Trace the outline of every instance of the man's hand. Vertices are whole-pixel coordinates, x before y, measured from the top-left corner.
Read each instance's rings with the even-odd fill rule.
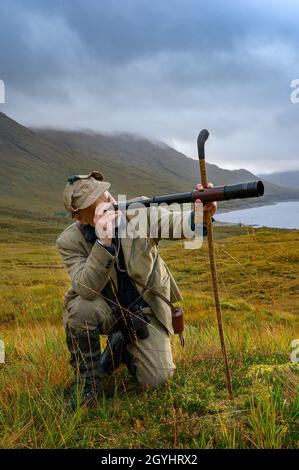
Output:
[[[203,205],[203,212],[212,216],[216,213],[217,209],[217,202],[208,202]],[[203,191],[205,189],[200,183],[196,185],[195,189],[199,191]],[[209,188],[213,188],[213,185],[210,181],[207,186]],[[201,202],[201,200],[197,198],[195,202]]]
[[[114,233],[114,229],[121,214],[122,214],[120,210],[115,211],[114,209],[111,209],[112,202],[102,202],[97,205],[95,211],[94,218],[94,222],[96,234],[101,243],[105,246],[110,246],[111,244]],[[107,210],[110,208],[111,210]]]

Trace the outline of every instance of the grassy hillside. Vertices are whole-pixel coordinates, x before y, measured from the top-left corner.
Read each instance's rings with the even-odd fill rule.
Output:
[[[54,143],[58,143],[67,150],[85,154],[87,159],[91,156],[99,155],[104,173],[112,177],[110,181],[114,184],[113,171],[111,175],[111,167],[105,170],[107,162],[112,163],[112,169],[120,163],[129,166],[131,171],[128,179],[134,183],[123,191],[131,197],[140,194],[152,195],[157,194],[166,194],[172,192],[184,192],[188,188],[192,189],[199,179],[198,161],[190,158],[161,142],[153,142],[138,136],[127,134],[116,134],[110,135],[86,131],[79,132],[48,129],[35,129],[36,133]],[[265,181],[265,196],[260,199],[253,199],[230,201],[220,203],[220,208],[227,210],[292,199],[299,200],[299,194],[298,190],[278,186],[269,181]],[[258,179],[255,175],[245,169],[233,170],[226,170],[207,162],[207,169],[209,178],[216,185],[231,184]],[[114,187],[119,191],[123,183],[117,171]],[[148,191],[147,182],[148,177],[151,184]],[[152,180],[158,185],[156,190]],[[133,186],[135,193],[131,192]]]
[[[13,215],[26,213],[26,218],[39,214],[42,218],[65,215],[61,199],[61,194],[67,178],[70,174],[87,173],[94,169],[99,169],[112,184],[111,191],[114,196],[120,193],[132,197],[147,195],[163,194],[191,190],[199,179],[197,162],[161,143],[154,143],[142,138],[127,135],[109,136],[87,132],[69,132],[45,130],[31,130],[19,124],[0,112],[0,212],[6,211]],[[266,189],[266,195],[263,199],[225,203],[227,207],[236,207],[292,198],[299,199],[299,191],[276,187],[268,183]],[[231,171],[222,169],[214,165],[208,165],[209,179],[216,184],[225,184],[255,179],[254,175],[245,170]]]
[[[290,342],[299,336],[298,306],[299,280],[298,230],[290,231],[232,227],[216,228],[216,249],[225,327],[235,398],[231,403],[227,398],[212,296],[206,242],[201,250],[185,250],[182,242],[162,242],[160,247],[162,255],[170,267],[184,295],[183,305],[186,315],[186,346],[183,350],[175,336],[173,343],[177,372],[166,388],[148,392],[141,391],[131,380],[124,368],[118,370],[115,377],[106,378],[103,385],[103,396],[98,408],[92,411],[82,409],[69,416],[64,409],[63,388],[72,381],[62,325],[62,295],[70,283],[53,244],[47,243],[47,224],[45,220],[31,239],[29,228],[25,240],[11,238],[1,239],[0,276],[1,294],[0,317],[1,326],[0,339],[5,340],[7,361],[5,365],[0,365],[0,447],[53,448],[62,447],[103,448],[294,448],[298,446],[299,401],[298,396],[298,365],[290,362]]]

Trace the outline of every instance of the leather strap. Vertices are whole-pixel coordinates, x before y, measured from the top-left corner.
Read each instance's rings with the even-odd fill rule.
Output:
[[[138,281],[128,275],[133,282],[134,282],[143,288],[143,293],[146,291],[150,291],[155,295],[156,295],[169,305],[169,308],[170,306],[172,312],[176,312],[176,308],[170,300],[155,289],[153,287],[145,285],[145,284],[140,281]],[[84,233],[81,226],[79,221],[77,221],[76,224],[79,229],[83,235],[84,237]],[[156,258],[155,263],[156,265],[156,262],[157,258]]]
[[[170,300],[163,295],[155,289],[153,287],[145,285],[145,284],[140,281],[134,280],[136,279],[131,278],[134,282],[142,287],[143,287],[143,293],[146,291],[151,291],[153,294],[158,296],[170,306],[172,312],[173,312],[177,309],[175,307]]]

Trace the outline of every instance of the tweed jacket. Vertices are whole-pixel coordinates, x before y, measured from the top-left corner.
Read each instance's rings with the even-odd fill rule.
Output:
[[[120,238],[127,273],[135,284],[138,291],[151,308],[153,313],[172,335],[173,334],[171,308],[163,299],[152,293],[150,289],[145,291],[136,281],[151,287],[174,303],[182,299],[181,293],[168,267],[160,255],[158,244],[163,238],[178,239],[186,238],[182,229],[182,236],[178,236],[183,225],[190,223],[186,220],[191,217],[191,211],[183,217],[181,211],[168,210],[164,207],[157,206],[145,209],[147,229],[151,226],[151,232],[146,236],[135,235]],[[116,258],[98,242],[90,243],[86,241],[77,223],[73,223],[62,232],[57,239],[56,246],[61,255],[65,266],[70,276],[71,286],[65,295],[65,309],[70,300],[79,295],[85,299],[92,301],[100,296],[107,284],[113,284],[113,289],[117,292],[117,275],[115,267]],[[131,211],[127,211],[123,216],[130,225],[135,214]],[[168,233],[163,233],[163,226],[168,225]],[[135,231],[131,228],[131,233]]]

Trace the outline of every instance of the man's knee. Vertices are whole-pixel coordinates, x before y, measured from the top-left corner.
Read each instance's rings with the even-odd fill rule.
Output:
[[[134,345],[129,345],[128,350],[133,356],[136,367],[136,378],[140,385],[145,388],[155,388],[166,384],[173,375],[176,368],[173,359],[172,351],[169,333],[166,329],[152,313],[150,316],[150,322],[148,325],[150,335],[147,339],[140,340]]]
[[[152,389],[157,388],[161,386],[165,386],[173,376],[175,369],[175,365],[173,368],[165,369],[164,370],[158,369],[153,369],[150,373],[146,372],[137,370],[137,380],[141,386],[145,389]]]
[[[87,300],[79,296],[69,301],[67,307],[64,312],[64,325],[68,324],[78,328],[90,329],[99,328],[102,334],[106,334],[112,326],[114,321],[111,308],[105,300],[101,298],[96,299],[92,301]]]

